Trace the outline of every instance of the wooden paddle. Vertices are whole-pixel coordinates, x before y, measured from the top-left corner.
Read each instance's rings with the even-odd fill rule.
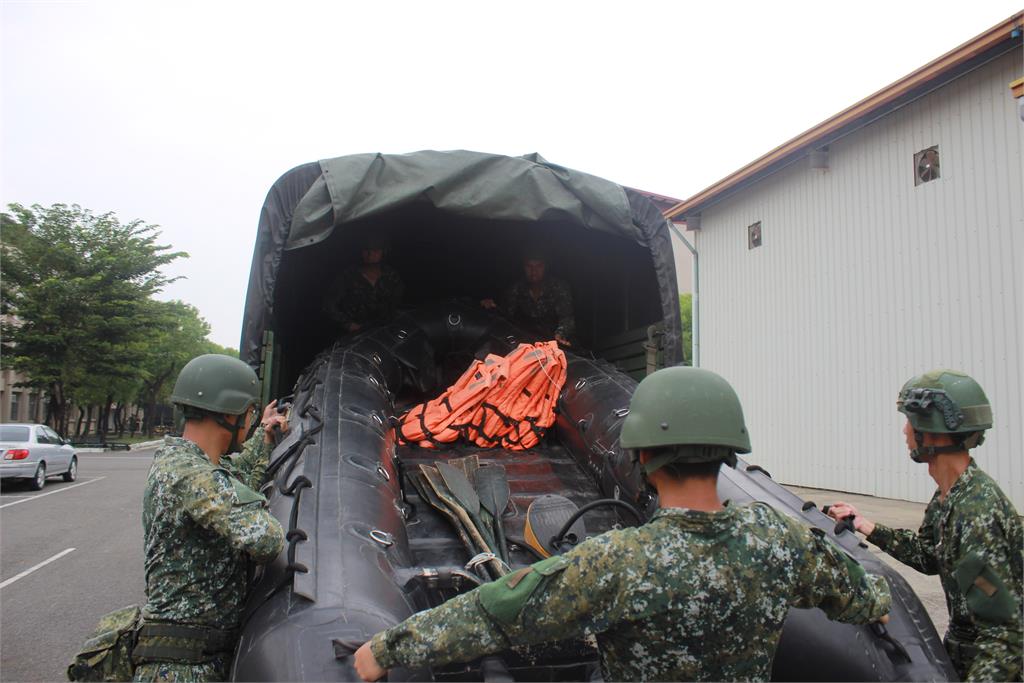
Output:
[[[442,514],[454,527],[460,540],[471,555],[476,554],[475,546],[458,516],[438,497],[436,493],[426,480],[425,475],[421,472],[415,474],[411,477],[412,483],[423,499]]]
[[[458,517],[473,542],[470,547],[472,551],[474,546],[481,552],[492,552],[477,529],[473,524],[465,509],[458,503],[436,467],[426,464],[421,464],[420,467],[426,481],[436,494],[439,499]],[[499,558],[495,557],[487,562],[495,578],[502,576],[505,572]]]
[[[491,515],[500,556],[507,563],[509,559],[507,544],[505,539],[502,521],[502,513],[507,505],[510,494],[505,468],[499,464],[478,468],[475,473],[475,488],[479,498],[481,506]]]
[[[480,520],[480,511],[481,507],[480,500],[472,484],[466,476],[463,471],[445,462],[437,462],[436,466],[438,471],[457,502],[465,511],[486,543],[488,551],[494,552],[495,544],[489,530]]]

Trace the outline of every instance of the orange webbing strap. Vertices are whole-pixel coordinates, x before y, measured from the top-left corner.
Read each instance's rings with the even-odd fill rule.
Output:
[[[565,379],[566,363],[564,354],[558,347],[554,341],[522,346],[511,359],[510,377],[491,391],[480,409],[485,413],[482,428],[472,440],[479,446],[499,446],[513,450],[522,450],[536,445],[543,436],[545,429],[554,423],[554,405]]]
[[[522,344],[505,357],[489,355],[482,361],[476,360],[455,384],[435,399],[416,406],[403,416],[397,431],[399,441],[428,448],[455,441],[459,436],[482,447],[499,446],[518,451],[536,445],[543,436],[544,430],[554,423],[554,406],[566,376],[566,358],[555,341],[534,344]]]
[[[425,403],[417,405],[403,416],[396,433],[398,440],[405,443],[415,443],[422,447],[437,447],[441,444],[456,441],[462,432],[462,423],[472,414],[494,384],[507,374],[507,364],[501,356],[489,355],[484,361],[475,360],[457,381],[439,396]]]

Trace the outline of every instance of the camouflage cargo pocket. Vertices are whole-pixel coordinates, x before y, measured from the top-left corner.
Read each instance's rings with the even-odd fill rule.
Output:
[[[134,673],[131,656],[141,619],[141,609],[137,606],[133,605],[112,612],[103,616],[90,636],[85,642],[67,669],[68,681],[131,681]]]

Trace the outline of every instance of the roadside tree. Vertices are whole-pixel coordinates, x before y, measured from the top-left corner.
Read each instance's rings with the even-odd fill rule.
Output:
[[[0,300],[3,314],[2,343],[3,366],[15,369],[30,378],[29,384],[44,389],[49,396],[48,421],[63,434],[68,434],[68,407],[73,399],[95,400],[103,391],[100,403],[108,413],[119,392],[138,380],[148,330],[143,324],[151,296],[173,280],[160,272],[160,268],[185,255],[157,242],[160,234],[156,226],[137,220],[122,224],[113,213],[97,215],[77,205],[55,204],[49,207],[10,204],[8,213],[0,214],[2,226]]]

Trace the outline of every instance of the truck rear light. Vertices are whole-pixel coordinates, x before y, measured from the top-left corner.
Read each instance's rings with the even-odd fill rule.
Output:
[[[25,449],[11,449],[6,451],[4,455],[4,460],[17,460],[26,459],[29,455],[29,450]]]

